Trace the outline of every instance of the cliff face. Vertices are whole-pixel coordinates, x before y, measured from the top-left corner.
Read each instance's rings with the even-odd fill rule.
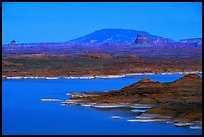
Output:
[[[176,42],[170,39],[166,38],[161,38],[149,39],[147,35],[143,34],[138,34],[136,39],[135,42],[135,46],[138,47],[153,47],[151,46],[158,47],[165,47],[165,46],[169,47],[173,46]]]

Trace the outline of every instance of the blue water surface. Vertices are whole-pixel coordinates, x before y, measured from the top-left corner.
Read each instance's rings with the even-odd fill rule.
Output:
[[[202,135],[202,130],[198,129],[198,130],[173,126],[175,125],[159,122],[149,122],[145,123],[137,122],[128,122],[127,119],[132,119],[136,116],[135,113],[125,109],[101,109],[79,106],[62,106],[60,102],[42,102],[40,98],[56,98],[64,100],[67,99],[66,93],[70,92],[93,91],[100,91],[117,90],[125,86],[127,86],[140,80],[145,77],[154,80],[162,82],[170,82],[182,77],[184,74],[170,74],[166,75],[141,75],[122,78],[102,79],[56,79],[52,80],[40,79],[29,79],[3,80],[2,85],[2,131],[3,135],[17,135],[21,134],[38,135],[94,135],[153,135],[158,134],[174,135],[178,134],[183,135]],[[119,115],[123,119],[115,120],[111,118],[114,115]]]

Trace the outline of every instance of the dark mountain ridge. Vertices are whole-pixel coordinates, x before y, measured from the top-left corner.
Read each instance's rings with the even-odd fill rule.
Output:
[[[133,43],[135,40],[137,35],[141,34],[145,34],[149,39],[153,39],[162,38],[162,37],[150,34],[150,33],[143,31],[134,30],[128,29],[102,29],[81,37],[76,39],[74,39],[68,42],[104,42],[108,43],[121,42]]]

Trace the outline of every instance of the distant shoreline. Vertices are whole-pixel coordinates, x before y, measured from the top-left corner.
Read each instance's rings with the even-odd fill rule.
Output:
[[[176,74],[192,74],[201,73],[202,75],[202,71],[194,71],[192,72],[176,72],[172,73],[168,72],[164,73],[132,73],[117,75],[106,75],[90,76],[82,76],[76,77],[72,76],[68,77],[51,77],[53,76],[48,77],[46,76],[47,77],[35,76],[16,76],[12,77],[6,76],[2,76],[2,79],[102,79],[117,78],[121,78],[130,76],[145,75],[161,75]]]

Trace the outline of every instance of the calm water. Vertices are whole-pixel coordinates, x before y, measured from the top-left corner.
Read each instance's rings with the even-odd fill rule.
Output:
[[[125,109],[100,109],[78,106],[64,106],[60,105],[60,102],[42,102],[40,98],[56,98],[64,100],[68,98],[65,94],[69,92],[92,91],[99,91],[116,90],[133,83],[145,77],[162,82],[170,82],[182,77],[184,75],[142,75],[140,76],[112,79],[88,79],[90,80],[82,79],[63,79],[53,80],[37,79],[7,80],[3,80],[2,85],[3,88],[2,93],[2,130],[3,134],[71,134],[99,134],[138,134],[136,135],[145,134],[183,134],[187,135],[192,134],[202,134],[202,130],[189,129],[189,128],[176,127],[173,125],[160,122],[151,122],[147,123],[133,122],[127,122],[127,120],[136,117],[135,113]],[[116,120],[110,118],[114,115],[118,115],[122,117],[122,119]]]

